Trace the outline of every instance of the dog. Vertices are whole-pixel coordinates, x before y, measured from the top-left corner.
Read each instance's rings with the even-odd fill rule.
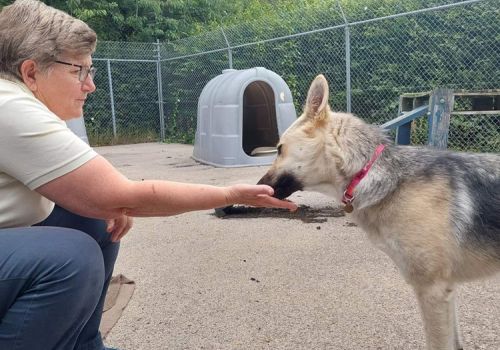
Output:
[[[463,349],[457,326],[455,307],[455,291],[458,283],[495,274],[500,270],[500,155],[441,151],[423,147],[395,146],[380,127],[368,124],[352,114],[331,112],[328,102],[328,83],[322,74],[314,79],[309,89],[303,114],[283,133],[277,146],[277,156],[267,172],[258,183],[272,186],[276,197],[283,199],[297,191],[315,191],[332,196],[344,205],[345,211],[367,233],[369,240],[388,255],[397,266],[405,279],[414,289],[423,319],[428,350],[454,350]]]

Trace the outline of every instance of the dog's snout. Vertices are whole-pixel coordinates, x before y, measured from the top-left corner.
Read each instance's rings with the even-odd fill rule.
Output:
[[[274,197],[281,199],[283,199],[289,196],[295,192],[303,189],[303,185],[298,181],[296,177],[291,174],[287,173],[283,174],[279,176],[275,176],[268,172],[259,180],[258,184],[263,184],[271,186],[274,190]]]

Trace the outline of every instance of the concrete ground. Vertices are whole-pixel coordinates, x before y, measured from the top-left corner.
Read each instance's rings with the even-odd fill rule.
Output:
[[[175,349],[336,349],[425,349],[424,336],[415,298],[389,258],[370,244],[362,231],[351,224],[348,217],[335,217],[328,215],[334,203],[328,198],[314,193],[301,192],[291,197],[299,204],[321,209],[317,222],[305,222],[292,216],[251,218],[217,218],[212,210],[188,213],[172,217],[136,219],[134,228],[122,241],[122,247],[115,270],[136,282],[136,291],[121,318],[106,339],[108,345],[124,350]],[[102,147],[96,149],[131,179],[161,179],[222,185],[238,183],[255,183],[266,171],[267,167],[216,168],[198,163],[191,159],[192,147],[187,145],[150,144]],[[466,349],[500,350],[500,275],[492,279],[463,285],[459,291],[459,318]]]

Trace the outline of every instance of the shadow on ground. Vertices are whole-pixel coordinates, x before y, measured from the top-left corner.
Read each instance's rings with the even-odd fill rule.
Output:
[[[295,212],[291,212],[285,209],[269,208],[259,208],[238,205],[215,209],[214,215],[220,218],[226,219],[245,218],[264,218],[266,217],[281,218],[300,220],[305,223],[321,223],[326,222],[329,217],[340,217],[345,216],[344,210],[339,207],[328,206],[320,208],[315,208],[305,205],[301,205]]]

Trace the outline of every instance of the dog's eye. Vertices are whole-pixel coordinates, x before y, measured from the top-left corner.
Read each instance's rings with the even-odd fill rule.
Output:
[[[282,144],[281,146],[281,144],[277,146],[277,154],[280,155],[281,155]]]

